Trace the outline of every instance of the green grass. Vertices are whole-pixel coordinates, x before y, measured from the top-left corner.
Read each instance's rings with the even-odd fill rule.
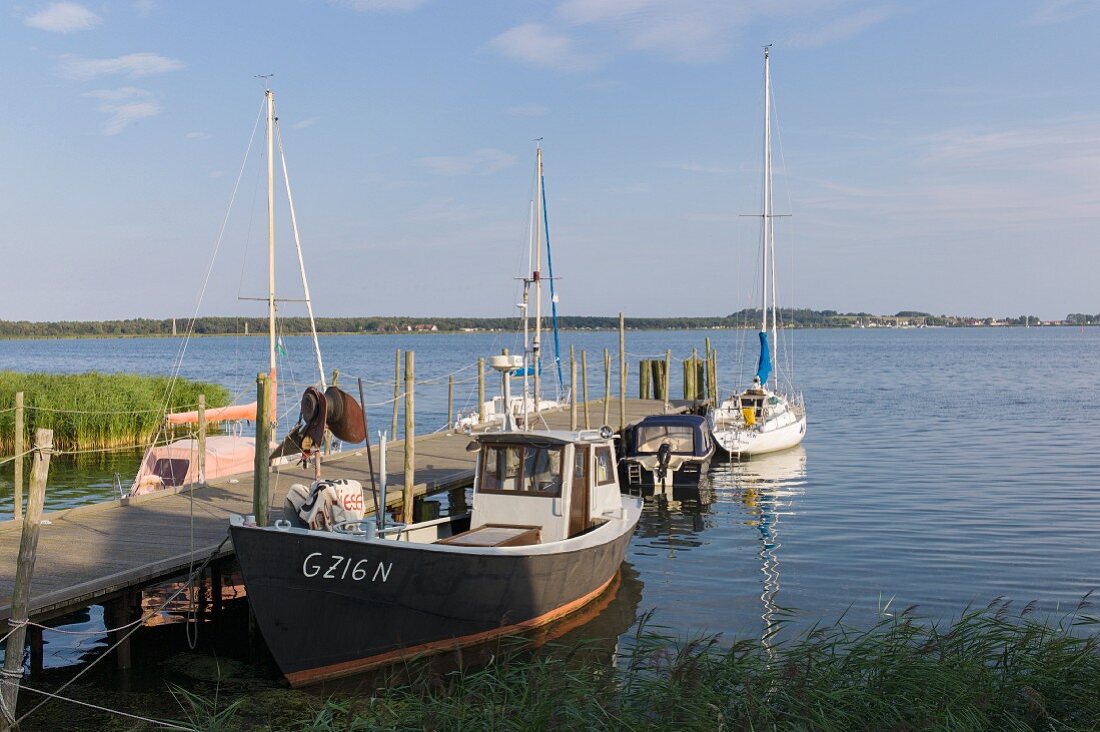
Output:
[[[853,629],[841,621],[768,648],[758,639],[737,641],[730,647],[714,637],[679,641],[650,630],[645,621],[615,665],[595,662],[577,649],[504,656],[481,670],[442,674],[405,668],[401,681],[309,703],[304,711],[298,692],[283,692],[286,707],[260,696],[211,721],[214,728],[230,724],[240,729],[357,730],[724,730],[1080,730],[1100,728],[1100,656],[1094,619],[1084,614],[1085,602],[1073,616],[1049,624],[1032,618],[1030,606],[1014,613],[1005,602],[967,613],[945,627],[901,615],[865,629]],[[197,729],[206,728],[201,720],[188,716]]]
[[[131,374],[106,374],[94,372],[77,374],[24,373],[0,370],[0,456],[10,455],[14,450],[14,396],[17,391],[24,391],[25,417],[25,444],[30,447],[36,427],[53,428],[55,448],[61,450],[88,450],[148,444],[161,427],[163,405],[171,378],[163,376],[143,376]],[[169,411],[195,409],[200,394],[205,394],[207,405],[213,407],[228,404],[230,396],[227,390],[216,384],[177,379],[169,403]]]

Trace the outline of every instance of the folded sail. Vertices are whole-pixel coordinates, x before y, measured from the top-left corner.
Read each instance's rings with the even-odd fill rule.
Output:
[[[772,369],[772,364],[767,332],[763,331],[759,332],[760,344],[760,354],[757,371],[756,375],[762,385],[766,384]]]
[[[205,417],[208,422],[213,422],[233,420],[244,420],[255,421],[257,411],[257,405],[254,401],[247,404],[233,405],[205,410]],[[166,414],[166,422],[171,425],[188,424],[198,423],[198,411],[189,412],[172,413]]]

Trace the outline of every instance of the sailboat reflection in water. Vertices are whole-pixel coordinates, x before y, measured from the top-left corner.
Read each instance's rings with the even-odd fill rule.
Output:
[[[794,514],[794,501],[805,493],[806,453],[802,447],[786,451],[757,457],[749,461],[724,463],[714,467],[717,480],[736,486],[740,491],[741,501],[748,515],[747,524],[756,528],[760,543],[758,554],[763,577],[760,596],[762,607],[762,641],[770,652],[772,639],[778,629],[777,617],[779,606],[776,601],[780,588],[780,565],[779,550],[782,545],[779,535],[780,517]]]

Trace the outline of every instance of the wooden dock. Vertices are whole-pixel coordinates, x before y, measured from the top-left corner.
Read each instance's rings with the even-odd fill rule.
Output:
[[[191,490],[166,490],[132,499],[116,500],[45,514],[40,536],[30,602],[30,618],[39,622],[75,609],[106,601],[121,592],[187,573],[193,562],[196,566],[211,555],[227,535],[229,513],[248,514],[252,512],[252,473],[211,481],[208,486]],[[443,432],[415,437],[415,495],[421,496],[469,486],[472,482],[474,454],[465,449],[471,438],[465,433]],[[0,563],[0,622],[9,618],[21,526],[15,521],[0,522],[0,557],[11,558]],[[373,512],[365,448],[351,448],[323,459],[322,477],[358,479],[364,486],[368,512]],[[309,484],[313,472],[291,465],[271,470],[271,514],[279,516],[287,489],[294,482]],[[387,451],[387,506],[399,503],[403,488],[403,441],[390,442]],[[664,411],[664,403],[656,400],[626,399],[625,409],[627,425]],[[544,413],[550,429],[568,429],[569,409]],[[603,400],[588,402],[594,425],[603,412]],[[671,411],[684,411],[689,403],[673,401]],[[612,399],[611,413],[618,422],[619,402]],[[227,541],[218,554],[231,556],[232,546]],[[377,470],[377,446],[372,452]]]

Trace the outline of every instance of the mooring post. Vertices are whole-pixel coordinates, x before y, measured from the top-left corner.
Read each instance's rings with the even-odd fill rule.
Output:
[[[31,677],[36,677],[42,674],[44,667],[43,629],[37,626],[28,626],[28,638],[27,643],[30,647],[30,666],[29,673]]]
[[[619,375],[620,387],[619,392],[620,431],[626,428],[626,410],[625,406],[626,392],[626,383],[627,379],[626,368],[625,339],[625,322],[623,313],[619,312]]]
[[[405,351],[405,403],[404,426],[405,433],[404,444],[404,477],[402,510],[404,523],[414,523],[413,509],[415,477],[415,435],[414,412],[414,389],[415,385],[414,364],[414,351]]]
[[[108,633],[108,639],[114,648],[116,666],[117,670],[128,670],[132,668],[132,658],[130,638],[125,626],[129,624],[134,618],[134,611],[140,604],[140,590],[136,599],[132,591],[124,592],[121,596],[105,602],[103,606],[105,624],[111,628],[119,628]]]
[[[641,359],[639,362],[639,398],[645,400],[650,399],[650,392],[651,362],[647,359]]]
[[[577,366],[574,347],[571,344],[570,349],[570,429],[575,431],[578,427],[577,394]]]
[[[447,429],[448,431],[452,429],[454,422],[454,375],[450,374],[448,380],[448,406]]]
[[[24,438],[24,393],[20,391],[15,393],[15,412],[14,416],[15,422],[14,446],[15,452],[13,498],[14,509],[13,518],[17,521],[22,519],[24,451],[25,451]]]
[[[485,393],[485,380],[484,363],[485,361],[483,357],[479,357],[477,365],[478,393],[478,410],[479,424],[486,422]]]
[[[586,351],[582,350],[581,354],[582,370],[583,407],[585,429],[591,429],[590,420],[588,388]]]
[[[206,409],[205,395],[201,393],[198,397],[197,420],[198,430],[197,443],[197,481],[200,486],[205,486],[206,482],[206,442],[207,432]]]
[[[603,425],[608,426],[610,421],[611,379],[610,354],[609,349],[604,348],[604,380],[605,392],[603,405],[604,409],[603,416]]]
[[[710,373],[710,383],[712,391],[710,397],[715,407],[717,408],[720,396],[717,379],[717,353],[715,349],[711,349],[708,366]]]
[[[40,523],[52,449],[53,432],[49,429],[38,428],[35,435],[34,452],[26,511],[24,515],[11,604],[11,623],[14,627],[7,639],[3,672],[0,683],[0,730],[9,730],[14,724],[19,687],[18,682],[22,676],[30,594],[40,528]]]
[[[271,409],[268,391],[269,382],[267,373],[259,373],[257,377],[257,400],[258,410],[256,426],[254,469],[253,502],[253,515],[258,526],[266,526],[269,501],[269,474],[270,468],[269,451],[271,424]]]
[[[393,402],[392,416],[390,433],[393,439],[397,439],[399,402],[400,394],[401,349],[395,349],[395,374],[394,379]]]
[[[703,398],[707,399],[711,399],[712,386],[710,377],[711,345],[710,336],[705,337],[705,350],[704,373],[704,391]]]
[[[663,385],[665,409],[666,413],[668,411],[670,398],[670,382],[671,360],[671,349],[666,349],[663,377]]]

